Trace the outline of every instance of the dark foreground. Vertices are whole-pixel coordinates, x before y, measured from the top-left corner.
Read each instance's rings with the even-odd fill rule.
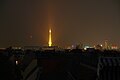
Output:
[[[102,51],[96,50],[88,51],[84,51],[79,49],[69,50],[60,51],[50,50],[41,51],[29,50],[24,50],[26,51],[20,50],[7,49],[5,50],[1,50],[0,53],[0,80],[120,80],[120,76],[119,78],[120,72],[120,52],[118,51],[106,51],[108,50]]]

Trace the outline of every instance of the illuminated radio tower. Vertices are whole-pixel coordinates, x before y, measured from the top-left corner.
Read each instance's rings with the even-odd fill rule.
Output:
[[[52,38],[51,33],[51,29],[49,29],[49,40],[48,44],[50,48],[52,45],[52,40],[51,36]]]

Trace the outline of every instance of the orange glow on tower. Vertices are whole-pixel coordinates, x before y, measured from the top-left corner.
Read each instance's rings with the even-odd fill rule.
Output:
[[[50,28],[49,31],[49,40],[48,44],[50,48],[52,45],[52,38],[51,34],[52,32]]]

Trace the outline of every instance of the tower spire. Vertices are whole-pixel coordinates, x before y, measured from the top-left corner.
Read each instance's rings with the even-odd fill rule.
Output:
[[[52,45],[52,39],[51,36],[52,38],[51,34],[52,32],[50,28],[49,31],[49,40],[48,44],[50,48]]]

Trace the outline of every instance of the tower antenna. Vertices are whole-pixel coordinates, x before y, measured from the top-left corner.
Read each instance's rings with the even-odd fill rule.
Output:
[[[49,40],[48,44],[50,48],[52,45],[52,37],[51,33],[52,33],[51,29],[49,29]]]

